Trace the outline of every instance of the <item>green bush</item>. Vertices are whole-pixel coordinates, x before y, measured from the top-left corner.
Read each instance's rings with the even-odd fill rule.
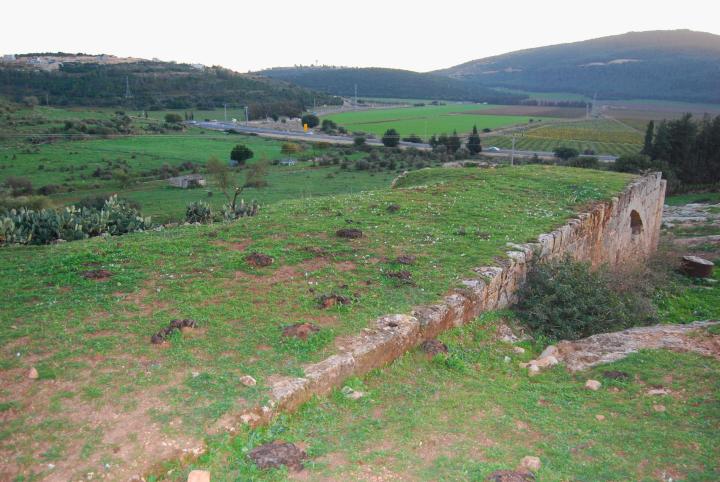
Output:
[[[210,206],[206,203],[202,201],[197,201],[187,205],[186,212],[186,221],[190,223],[209,223],[212,219],[212,212]]]
[[[103,208],[99,210],[71,206],[60,210],[46,209],[36,210],[25,208],[13,209],[0,217],[0,244],[32,244],[37,245],[53,243],[59,240],[72,241],[105,234],[116,235],[147,229],[150,225],[150,219],[141,217],[138,212],[123,201],[118,201],[115,195],[107,200]]]
[[[600,161],[595,157],[582,156],[584,157],[576,157],[571,159],[567,161],[567,165],[571,167],[585,168],[592,169],[600,169]]]
[[[31,195],[29,196],[8,197],[4,196],[0,197],[0,213],[7,212],[13,209],[17,209],[24,208],[36,210],[45,209],[52,207],[52,202],[48,197],[40,195]]]
[[[226,221],[230,221],[247,216],[253,216],[257,215],[259,208],[257,201],[253,200],[251,204],[245,204],[244,200],[241,199],[240,203],[236,204],[234,207],[230,204],[223,205],[222,211],[223,219]]]
[[[633,288],[643,284],[642,275],[635,276],[631,273],[615,274],[606,269],[592,271],[589,264],[566,259],[537,265],[530,270],[525,284],[519,293],[520,300],[515,309],[520,319],[536,334],[543,335],[551,339],[578,339],[598,333],[620,330],[633,326],[648,324],[655,321],[655,311],[645,297],[646,290]],[[632,280],[638,281],[633,286]]]

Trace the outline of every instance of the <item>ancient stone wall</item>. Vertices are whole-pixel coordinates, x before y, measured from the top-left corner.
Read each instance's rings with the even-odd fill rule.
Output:
[[[272,386],[272,396],[268,404],[242,414],[238,421],[254,425],[266,422],[279,411],[292,410],[315,395],[323,394],[341,385],[346,378],[365,374],[372,369],[385,365],[425,340],[433,338],[443,331],[470,321],[483,312],[505,307],[513,302],[530,266],[537,261],[569,256],[575,259],[589,261],[595,266],[607,263],[612,265],[644,261],[653,251],[658,244],[665,190],[665,183],[657,172],[635,180],[617,197],[606,203],[599,203],[555,231],[541,235],[536,243],[509,244],[508,260],[501,266],[475,268],[477,276],[463,281],[463,287],[455,290],[442,299],[438,304],[418,307],[412,313],[387,315],[376,320],[372,326],[338,347],[338,353],[318,363],[305,367],[305,377],[278,379]]]

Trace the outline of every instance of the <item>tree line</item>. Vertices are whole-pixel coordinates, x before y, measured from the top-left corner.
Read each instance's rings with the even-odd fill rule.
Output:
[[[642,152],[638,155],[621,157],[616,162],[615,169],[626,172],[640,172],[646,170],[661,170],[668,182],[668,192],[684,191],[706,187],[717,186],[720,181],[720,115],[715,117],[706,116],[699,120],[694,119],[691,114],[686,114],[677,120],[664,120],[658,123],[650,121],[647,126]]]
[[[43,104],[49,101],[50,105],[97,106],[120,106],[142,110],[189,109],[209,110],[221,107],[226,103],[235,107],[248,106],[250,118],[261,118],[273,116],[299,116],[308,105],[319,104],[341,104],[341,99],[275,80],[241,74],[219,67],[208,67],[201,71],[188,65],[159,62],[139,62],[113,65],[65,63],[58,72],[45,72],[11,66],[0,67],[0,95],[19,102],[28,97],[37,97]]]

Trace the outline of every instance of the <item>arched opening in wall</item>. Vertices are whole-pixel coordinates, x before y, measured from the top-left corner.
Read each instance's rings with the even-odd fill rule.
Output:
[[[643,223],[641,218],[639,214],[636,210],[632,210],[630,216],[630,221],[631,231],[633,236],[641,234],[643,230]]]

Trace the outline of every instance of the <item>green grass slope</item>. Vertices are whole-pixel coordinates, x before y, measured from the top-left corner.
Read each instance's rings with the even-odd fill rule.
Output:
[[[118,432],[118,424],[140,424],[168,438],[200,437],[224,415],[264,401],[269,375],[302,375],[302,365],[329,356],[338,337],[358,332],[380,314],[409,311],[412,306],[437,300],[477,266],[491,264],[509,241],[524,242],[563,223],[582,204],[612,197],[629,181],[630,175],[537,165],[489,170],[426,169],[411,174],[400,189],[277,203],[264,208],[258,216],[229,224],[182,228],[39,247],[7,247],[0,250],[0,289],[7,294],[0,302],[0,405],[6,408],[0,447],[9,475],[48,476],[51,470],[73,479],[106,464],[124,466],[130,457],[142,466],[152,465],[136,434]],[[175,318],[192,318],[198,322],[198,329],[173,335],[165,346],[152,345],[149,337]],[[282,338],[282,327],[307,320],[322,328],[305,342]],[[321,309],[316,298],[328,292],[349,296],[353,303]],[[276,261],[268,268],[253,268],[245,258],[251,252],[267,253]],[[364,237],[354,241],[335,237],[335,230],[348,227],[363,229]],[[99,269],[111,272],[107,280],[85,280],[82,272]],[[410,270],[413,283],[402,283],[387,274],[402,269]],[[400,254],[417,255],[417,262],[408,268],[392,261]],[[247,373],[258,379],[257,387],[244,387],[238,379]],[[27,373],[32,365],[40,372],[38,381],[28,380]],[[97,412],[114,414],[100,421],[92,418]],[[399,204],[399,212],[387,212],[387,205]],[[154,438],[150,442],[159,444],[167,438]]]

